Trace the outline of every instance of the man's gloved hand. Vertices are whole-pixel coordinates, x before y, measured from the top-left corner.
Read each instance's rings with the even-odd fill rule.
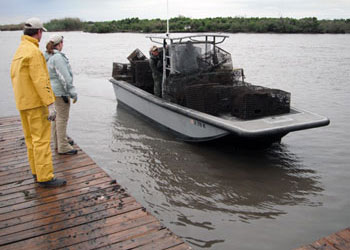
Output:
[[[53,103],[49,105],[48,108],[49,114],[47,119],[50,121],[54,121],[56,117],[56,110],[54,104],[55,103]]]
[[[72,97],[73,101],[72,100],[73,104],[77,102],[78,96],[76,95],[73,99]]]

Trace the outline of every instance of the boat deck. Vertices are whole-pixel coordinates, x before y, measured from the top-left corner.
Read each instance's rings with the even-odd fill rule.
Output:
[[[345,250],[350,249],[350,228],[346,228],[346,229],[339,231],[328,236],[320,239],[310,244],[301,247],[294,250],[317,250],[315,249],[324,250]]]
[[[94,249],[98,248],[107,249],[132,249],[136,248],[149,249],[192,249],[181,238],[175,235],[162,224],[120,186],[116,180],[112,180],[92,159],[77,146],[78,154],[73,156],[58,155],[53,150],[53,158],[56,177],[64,177],[68,182],[67,186],[53,189],[42,188],[34,183],[27,160],[25,144],[21,124],[19,117],[5,117],[0,119],[0,249]]]

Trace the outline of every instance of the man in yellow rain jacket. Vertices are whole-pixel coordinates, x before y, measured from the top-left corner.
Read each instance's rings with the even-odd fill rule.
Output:
[[[24,29],[24,34],[21,39],[21,42],[13,58],[11,66],[11,76],[17,110],[19,110],[27,149],[28,159],[34,179],[43,187],[56,187],[66,185],[66,180],[55,178],[53,172],[52,154],[50,146],[51,126],[50,121],[55,120],[56,112],[53,104],[55,100],[51,86],[45,58],[39,49],[39,43],[42,36],[42,32],[46,30],[41,22],[38,18],[31,18],[26,21]]]

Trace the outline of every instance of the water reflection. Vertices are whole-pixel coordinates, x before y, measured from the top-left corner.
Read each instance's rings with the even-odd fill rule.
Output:
[[[219,211],[225,213],[236,214],[240,220],[247,222],[252,219],[267,218],[274,218],[285,213],[282,206],[295,205],[320,206],[319,202],[313,201],[312,197],[319,194],[323,190],[319,183],[315,172],[303,166],[297,156],[288,151],[287,147],[282,144],[277,144],[266,150],[259,151],[239,150],[227,144],[189,144],[177,141],[173,137],[144,121],[140,117],[123,107],[118,107],[113,134],[115,145],[111,144],[112,150],[128,155],[124,160],[137,167],[136,172],[140,171],[147,175],[146,179],[154,184],[149,188],[154,188],[166,197],[166,205],[171,206],[211,211]],[[189,220],[180,215],[178,223],[190,224]],[[145,184],[144,191],[148,193],[152,193]],[[211,227],[205,224],[197,226],[204,227]]]
[[[317,173],[303,165],[300,159],[283,144],[277,144],[266,150],[257,151],[236,149],[228,144],[211,143],[203,144],[190,144],[179,141],[166,131],[158,127],[150,125],[149,121],[142,120],[141,116],[124,107],[119,107],[113,125],[110,149],[118,155],[116,163],[128,167],[129,177],[135,193],[141,193],[143,200],[157,217],[167,225],[183,228],[174,232],[185,238],[189,243],[201,248],[211,248],[213,245],[225,241],[219,236],[222,229],[217,218],[230,223],[240,222],[248,224],[261,219],[275,219],[280,216],[288,213],[288,207],[297,205],[312,206],[318,206],[323,205],[316,198],[323,190],[318,179]],[[196,228],[197,232],[212,232],[210,240],[203,235],[180,235],[187,228]]]

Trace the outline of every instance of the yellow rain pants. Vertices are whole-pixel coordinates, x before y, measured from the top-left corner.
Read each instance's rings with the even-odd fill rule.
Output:
[[[53,172],[52,155],[50,146],[51,128],[51,123],[47,120],[48,114],[48,108],[45,106],[24,110],[20,110],[20,115],[27,148],[28,160],[31,168],[32,174],[37,175],[37,182],[43,182],[51,180],[54,176]]]

